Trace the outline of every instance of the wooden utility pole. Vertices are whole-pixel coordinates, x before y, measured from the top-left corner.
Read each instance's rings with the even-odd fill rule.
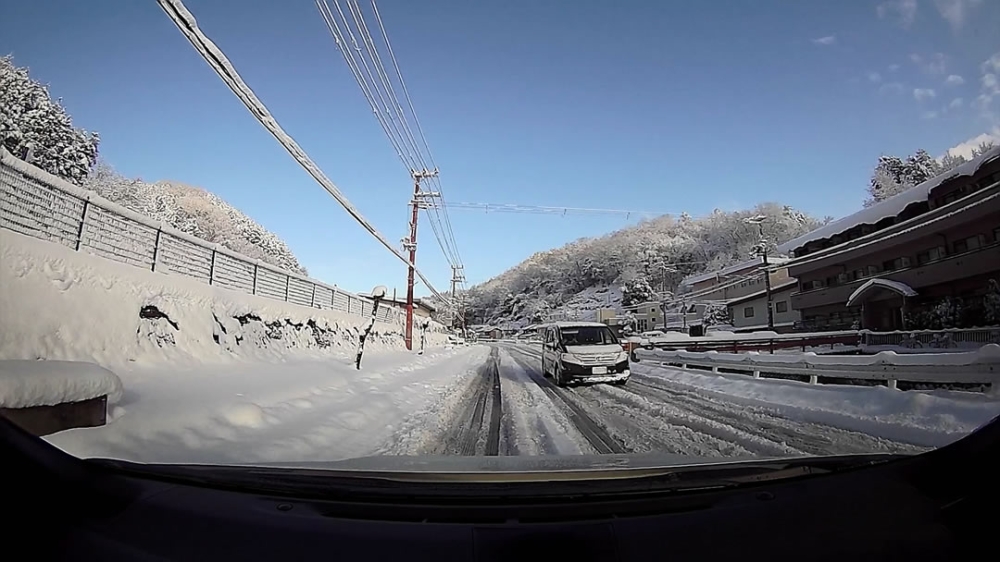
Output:
[[[427,207],[422,199],[433,194],[421,191],[420,183],[423,179],[437,176],[438,170],[431,171],[425,169],[421,170],[412,170],[411,175],[414,181],[414,195],[412,201],[412,212],[410,224],[410,238],[404,241],[404,248],[408,249],[410,265],[408,266],[407,283],[406,317],[405,332],[405,345],[408,350],[412,350],[413,313],[415,274],[414,266],[416,254],[418,209]]]

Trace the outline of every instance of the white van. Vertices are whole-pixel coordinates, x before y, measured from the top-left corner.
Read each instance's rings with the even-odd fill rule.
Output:
[[[542,331],[542,369],[545,377],[552,377],[557,385],[564,386],[572,382],[607,382],[615,384],[625,384],[630,374],[628,353],[624,350],[619,340],[608,326],[597,322],[556,322],[546,325]]]

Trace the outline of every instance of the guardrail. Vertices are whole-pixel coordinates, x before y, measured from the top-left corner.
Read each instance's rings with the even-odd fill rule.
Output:
[[[149,218],[72,184],[15,157],[0,146],[0,227],[36,238],[61,244],[70,248],[159,273],[182,275],[215,286],[319,309],[329,309],[370,318],[373,301],[316,280],[267,264],[197,238]],[[385,322],[401,322],[401,313],[393,307],[380,306],[377,318]]]
[[[856,346],[860,344],[860,331],[839,331],[837,332],[823,332],[799,334],[772,334],[764,336],[757,336],[753,332],[730,338],[706,336],[680,339],[650,339],[641,341],[640,346],[647,349],[653,348],[667,350],[706,351],[724,351],[734,353],[753,351],[766,351],[772,353],[776,349],[799,348],[804,351],[806,347],[816,347],[826,345],[833,346],[839,344]]]
[[[716,373],[748,374],[754,378],[787,378],[780,375],[806,376],[811,384],[826,382],[822,379],[883,381],[891,388],[897,388],[897,382],[948,384],[977,384],[993,386],[1000,381],[1000,345],[988,344],[976,351],[959,353],[933,354],[896,354],[890,351],[866,356],[829,356],[809,354],[799,355],[766,355],[656,350],[639,349],[634,352],[634,358],[639,361],[649,360],[686,369],[697,367]]]

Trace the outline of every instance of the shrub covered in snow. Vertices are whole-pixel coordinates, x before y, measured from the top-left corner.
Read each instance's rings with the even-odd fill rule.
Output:
[[[100,162],[83,186],[105,198],[151,218],[165,223],[186,233],[255,259],[292,271],[307,274],[306,269],[302,266],[283,240],[219,197],[203,189],[175,182],[164,181],[148,183],[138,179],[130,179],[118,173],[106,162]]]
[[[57,100],[52,100],[46,87],[29,77],[28,69],[15,66],[11,56],[0,57],[0,143],[16,157],[29,159],[31,163],[76,185],[81,185],[96,161],[99,141],[98,134],[74,128],[70,116]]]

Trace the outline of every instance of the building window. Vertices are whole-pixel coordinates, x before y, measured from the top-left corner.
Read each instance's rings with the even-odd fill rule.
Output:
[[[747,307],[745,307],[743,313],[744,314],[744,318],[750,318],[754,317],[754,308],[751,306]]]
[[[780,313],[788,312],[788,305],[787,301],[779,301],[775,303],[775,312]]]
[[[874,265],[868,265],[866,269],[867,269],[867,274],[868,276],[872,276],[876,275],[879,271],[878,266]]]
[[[654,313],[658,310],[655,308],[651,308],[650,311],[652,313]]]

